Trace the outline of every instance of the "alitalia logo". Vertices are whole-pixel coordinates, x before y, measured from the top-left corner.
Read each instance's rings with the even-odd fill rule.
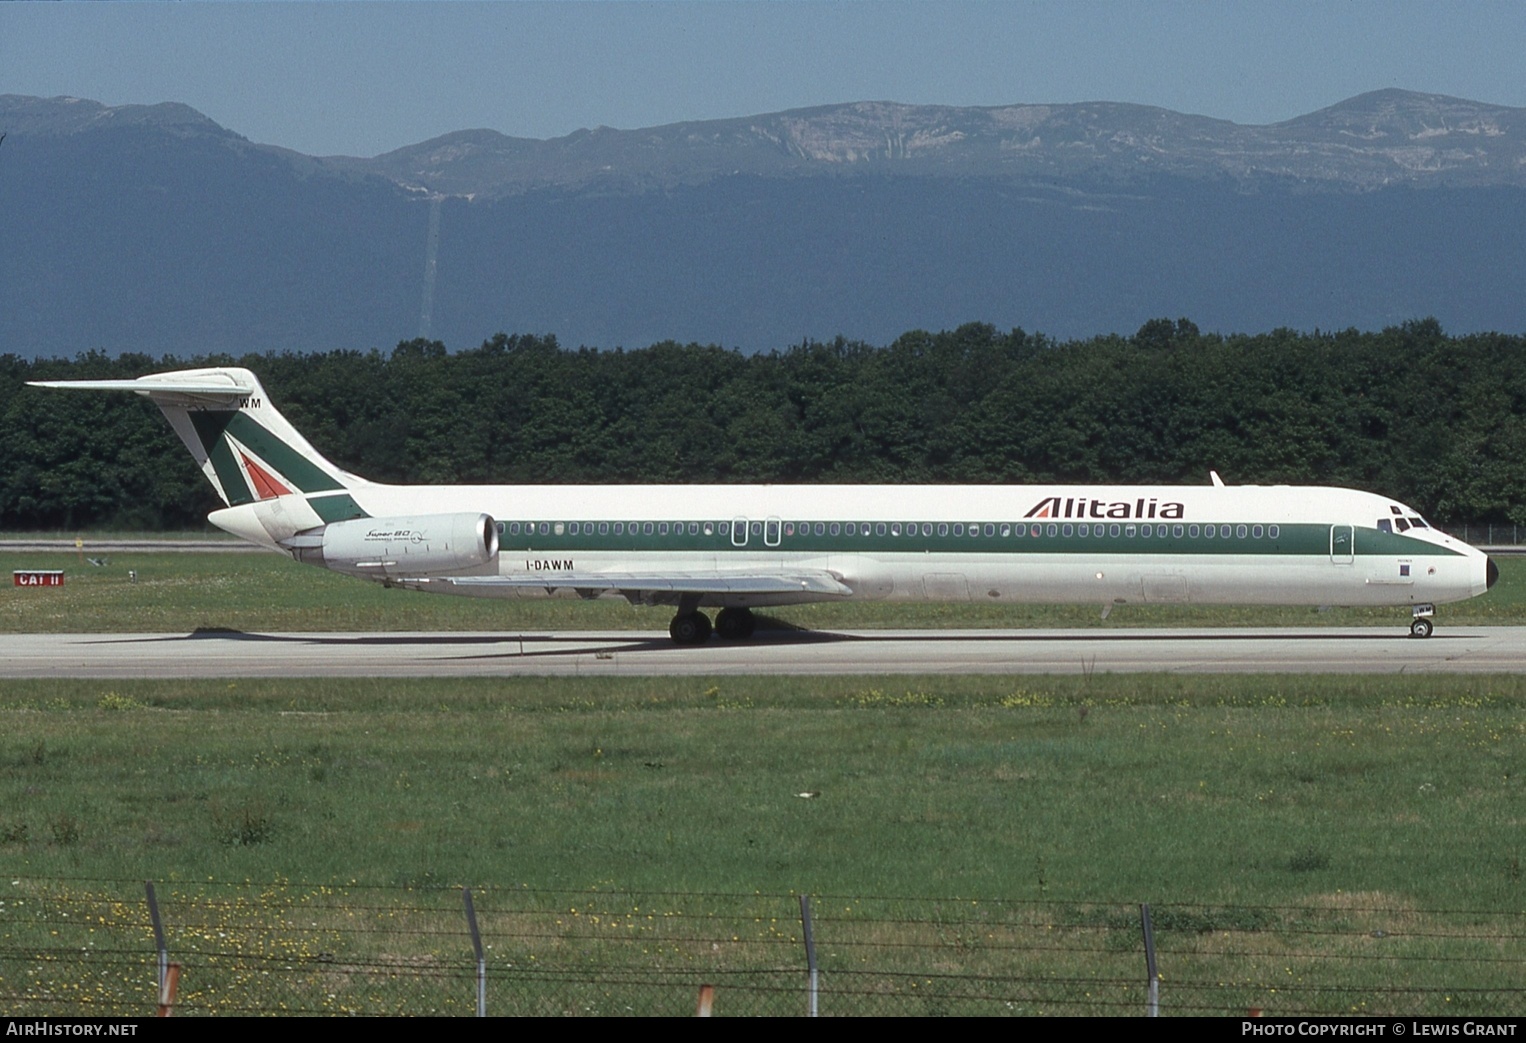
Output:
[[[1110,502],[1084,497],[1046,497],[1028,511],[1024,518],[1105,519],[1179,519],[1183,517],[1184,505],[1178,502],[1159,502],[1153,498],[1140,498],[1133,501],[1118,501]]]

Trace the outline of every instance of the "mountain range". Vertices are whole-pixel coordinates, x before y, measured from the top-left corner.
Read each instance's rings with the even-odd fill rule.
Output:
[[[0,97],[0,353],[54,355],[93,349],[173,354],[382,347],[422,334],[467,347],[498,331],[556,333],[564,344],[637,347],[668,338],[760,350],[839,335],[883,344],[905,330],[983,321],[1067,338],[1133,330],[1153,316],[1188,316],[1204,329],[1375,328],[1432,314],[1451,332],[1526,329],[1521,293],[1526,207],[1526,110],[1385,89],[1274,125],[1250,126],[1144,106],[1110,103],[963,108],[864,102],[634,130],[597,128],[542,142],[467,129],[371,158],[315,157],[249,141],[183,104],[109,107],[77,98]]]

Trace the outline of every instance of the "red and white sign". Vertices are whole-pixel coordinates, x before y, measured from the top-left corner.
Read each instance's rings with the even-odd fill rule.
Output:
[[[64,570],[14,570],[13,575],[13,585],[19,587],[54,587],[64,585]]]

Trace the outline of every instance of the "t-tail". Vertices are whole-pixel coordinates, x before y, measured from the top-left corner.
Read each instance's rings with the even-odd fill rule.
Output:
[[[367,517],[351,492],[370,484],[327,461],[273,406],[258,378],[245,368],[223,367],[161,373],[136,379],[31,382],[38,387],[102,391],[130,391],[149,397],[161,410],[227,507],[208,516],[214,524],[249,541],[275,548],[296,533],[337,521]]]

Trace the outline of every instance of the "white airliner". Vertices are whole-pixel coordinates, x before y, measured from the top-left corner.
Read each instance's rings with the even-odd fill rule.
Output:
[[[252,371],[228,367],[171,372],[129,380],[34,382],[41,387],[138,392],[157,403],[227,506],[208,516],[219,528],[307,563],[402,588],[479,597],[621,596],[636,604],[676,606],[669,632],[675,643],[704,642],[713,631],[704,607],[719,608],[713,630],[727,640],[751,636],[754,607],[842,600],[970,601],[1101,604],[1213,604],[1410,606],[1412,635],[1429,637],[1435,604],[1479,596],[1497,580],[1497,567],[1484,553],[1431,527],[1415,510],[1382,496],[1339,488],[1223,486],[1100,486],[705,485],[701,486],[400,486],[370,482],[332,465],[279,414]]]

